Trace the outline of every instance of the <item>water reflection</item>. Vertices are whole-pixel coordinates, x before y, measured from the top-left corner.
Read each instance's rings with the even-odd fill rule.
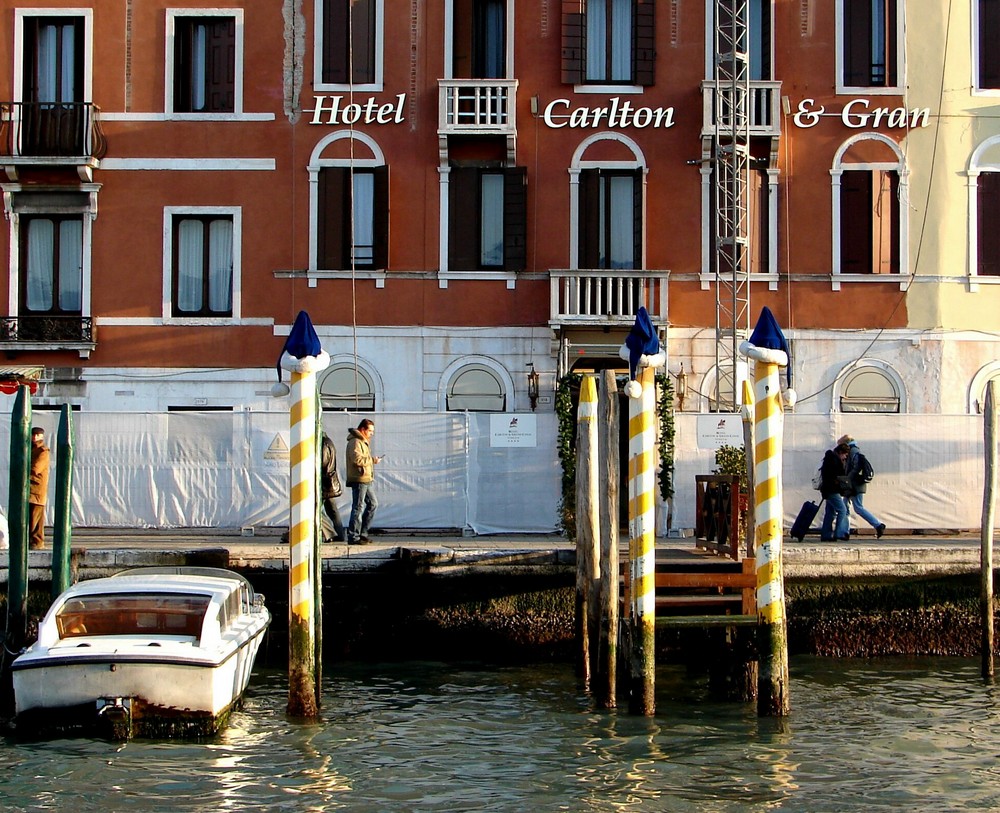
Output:
[[[0,744],[0,792],[4,812],[62,810],[70,799],[78,811],[360,811],[629,811],[633,810],[718,811],[990,810],[1000,808],[1000,744],[997,688],[979,681],[977,662],[945,659],[840,662],[821,659],[793,659],[791,681],[792,715],[784,719],[759,719],[752,704],[712,703],[700,683],[681,670],[658,669],[656,718],[637,718],[620,711],[596,711],[578,688],[570,666],[552,665],[493,670],[433,664],[405,664],[327,667],[321,720],[307,725],[286,719],[287,683],[281,671],[258,671],[245,706],[218,737],[206,743],[135,741],[122,747],[89,739]]]

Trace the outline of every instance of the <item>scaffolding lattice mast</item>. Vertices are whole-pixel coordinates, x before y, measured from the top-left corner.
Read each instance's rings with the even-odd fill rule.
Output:
[[[719,412],[736,412],[739,408],[739,343],[749,335],[750,308],[749,203],[750,131],[751,101],[750,75],[749,0],[715,0],[714,103],[715,123],[712,148],[715,194],[714,230],[716,309],[716,359],[715,402]]]

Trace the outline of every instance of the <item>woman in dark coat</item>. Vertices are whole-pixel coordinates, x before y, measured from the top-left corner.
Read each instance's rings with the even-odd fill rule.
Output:
[[[849,517],[844,495],[848,489],[846,477],[846,465],[849,449],[846,444],[840,444],[825,453],[821,469],[821,482],[820,491],[827,504],[821,528],[821,541],[845,540],[849,539]]]

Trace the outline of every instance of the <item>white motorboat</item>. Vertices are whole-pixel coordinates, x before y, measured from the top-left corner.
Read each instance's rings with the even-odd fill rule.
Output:
[[[225,725],[232,710],[240,703],[271,615],[246,579],[230,571],[209,567],[139,568],[74,585],[57,598],[39,625],[37,641],[11,663],[18,732],[29,736],[53,730],[96,729],[118,740],[130,737],[196,737],[212,735]]]

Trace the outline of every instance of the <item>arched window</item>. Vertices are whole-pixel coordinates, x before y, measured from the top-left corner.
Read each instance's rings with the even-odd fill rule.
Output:
[[[984,140],[975,150],[971,158],[968,172],[969,216],[969,286],[972,291],[978,290],[980,283],[1000,284],[1000,233],[996,228],[997,219],[1000,215],[1000,137],[993,136]]]
[[[350,364],[335,364],[330,366],[318,383],[323,410],[338,411],[336,410],[370,412],[375,410],[375,392],[372,380],[365,371]]]
[[[987,385],[992,379],[997,381],[1000,388],[1000,362],[992,362],[979,370],[973,379],[969,392],[969,414],[982,414],[984,409]]]
[[[841,412],[896,413],[901,412],[903,403],[901,383],[888,367],[868,363],[860,363],[844,375],[840,383],[839,408]]]
[[[502,383],[493,371],[483,365],[469,365],[458,370],[449,382],[447,392],[447,410],[454,411],[501,412],[506,410],[506,394]]]

